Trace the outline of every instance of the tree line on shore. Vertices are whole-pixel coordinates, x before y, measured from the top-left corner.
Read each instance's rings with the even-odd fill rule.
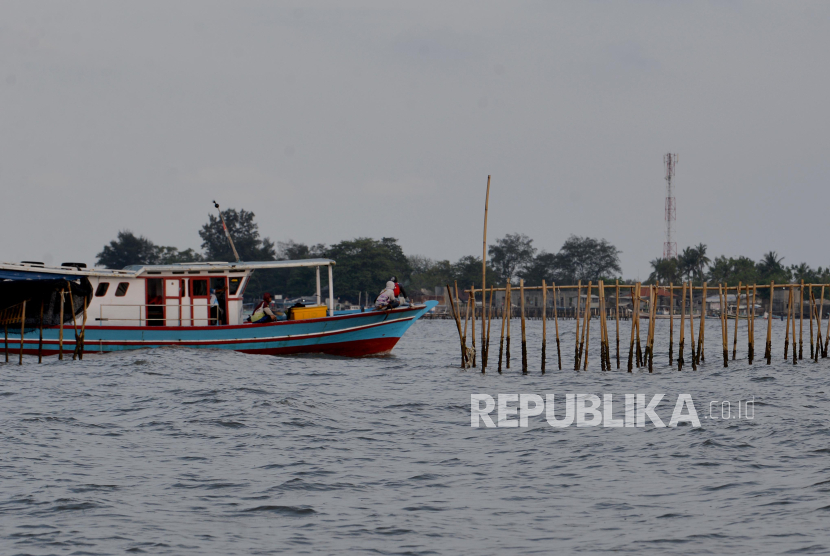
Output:
[[[325,258],[336,260],[335,294],[341,299],[356,302],[364,295],[373,298],[391,276],[396,276],[411,294],[424,292],[435,293],[435,288],[458,282],[459,289],[481,284],[482,272],[481,258],[469,255],[455,261],[435,260],[419,255],[406,255],[395,238],[356,238],[329,245],[308,245],[291,240],[276,243],[261,236],[252,211],[229,209],[221,211],[240,258],[249,261]],[[598,281],[632,283],[621,278],[620,250],[605,239],[570,236],[556,253],[536,250],[530,237],[516,233],[498,239],[488,247],[487,284],[499,287],[509,282],[516,285],[521,278],[528,284],[539,285],[543,281],[565,285]],[[730,258],[718,257],[712,262],[706,255],[707,245],[700,244],[686,249],[675,260],[656,259],[651,262],[653,270],[646,283],[718,282],[758,284],[797,281],[830,283],[830,269],[813,269],[804,264],[786,267],[776,253],[770,252],[757,263],[746,257]],[[211,214],[199,231],[202,251],[157,245],[147,238],[127,230],[122,231],[97,254],[97,265],[119,269],[127,266],[208,261],[233,261],[234,257],[218,217]],[[257,270],[246,289],[246,297],[259,297],[266,291],[292,297],[312,294],[315,289],[315,271],[309,268]]]

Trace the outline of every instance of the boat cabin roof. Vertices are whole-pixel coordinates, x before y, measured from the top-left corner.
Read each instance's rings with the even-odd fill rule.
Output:
[[[51,267],[37,263],[10,263],[0,262],[0,279],[6,278],[13,279],[46,279],[50,278],[91,276],[106,277],[137,277],[147,274],[158,274],[170,272],[183,272],[196,273],[202,271],[250,271],[262,269],[271,269],[307,267],[332,266],[336,264],[334,260],[326,259],[304,259],[300,260],[222,262],[199,262],[179,263],[164,265],[132,265],[120,270],[92,268],[81,268],[65,266]]]

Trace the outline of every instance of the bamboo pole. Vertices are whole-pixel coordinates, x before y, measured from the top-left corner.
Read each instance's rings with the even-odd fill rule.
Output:
[[[604,370],[609,371],[611,370],[608,332],[607,327],[607,321],[605,288],[604,281],[600,281],[600,294],[601,316],[602,344],[602,353],[605,364]]]
[[[577,298],[577,303],[574,316],[575,316],[575,350],[574,354],[575,358],[574,366],[574,370],[579,370],[580,356],[579,346],[580,342],[580,330],[579,319],[581,299],[581,280],[578,281]]]
[[[830,342],[830,322],[828,322],[827,326],[825,326],[826,335],[822,351],[822,358],[826,358],[828,351],[828,342]],[[819,314],[819,318],[822,319],[823,317],[824,288],[822,284],[821,295],[822,295],[821,302],[821,311]]]
[[[74,304],[74,300],[71,289],[71,283],[67,280],[67,285],[69,298],[70,302],[70,308],[72,312],[73,328],[75,341],[73,353],[73,361],[76,360],[78,352],[78,346],[79,342],[77,326],[76,315]]]
[[[821,320],[818,318],[819,314],[818,302],[816,302],[814,308],[816,319],[817,325],[817,329],[815,351],[814,361],[817,362],[819,357],[821,353],[822,340],[821,327]]]
[[[793,294],[792,286],[790,286],[788,294],[787,309],[787,316],[785,332],[784,357],[784,361],[788,361],[789,336],[791,312],[792,308]]]
[[[601,370],[605,371],[604,337],[603,322],[603,292],[602,281],[600,280],[597,285],[598,290],[599,304],[599,312],[600,346],[600,350]]]
[[[59,360],[63,360],[63,343],[64,321],[64,305],[65,301],[64,290],[60,290],[60,300],[59,333]]]
[[[616,295],[615,302],[616,340],[616,367],[619,371],[620,367],[620,336],[619,303],[619,299],[620,293],[619,280],[616,280]]]
[[[637,290],[637,310],[635,311],[636,315],[637,329],[637,367],[638,369],[646,363],[643,360],[643,351],[640,345],[640,303],[642,303],[642,285]],[[649,287],[649,293],[651,290]],[[645,340],[648,341],[648,338]]]
[[[768,317],[768,327],[766,341],[765,357],[767,360],[767,365],[771,365],[771,325],[773,317],[773,311],[774,289],[774,281],[771,281],[770,288],[770,297]]]
[[[748,355],[749,365],[754,362],[755,327],[756,313],[756,307],[755,309],[756,301],[757,288],[754,284],[752,297],[751,310],[748,316],[750,329],[748,332],[748,340],[749,346]],[[749,300],[749,294],[747,288],[747,300]]]
[[[636,320],[634,315],[632,314],[631,322],[630,335],[630,344],[629,349],[628,364],[627,369],[629,373],[633,372],[633,363],[635,339],[635,326]],[[632,312],[636,311],[636,303],[634,295],[632,298]],[[637,283],[635,293],[637,299],[639,296],[639,283]]]
[[[503,299],[500,340],[499,345],[499,353],[497,370],[501,375],[502,371],[502,364],[504,343],[505,333],[505,323],[507,318],[505,312],[507,301],[507,296],[506,291]]]
[[[693,284],[690,280],[689,295],[689,309],[690,331],[690,340],[691,358],[692,370],[697,371],[697,357],[695,351],[694,325],[693,314],[693,306],[694,308],[693,299]]]
[[[741,281],[739,281],[736,291],[736,309],[734,331],[733,345],[732,360],[734,361],[736,358],[738,331],[739,318],[741,299]]]
[[[792,353],[793,365],[797,365],[798,360],[798,356],[796,348],[796,323],[794,301],[795,297],[795,293],[794,286],[791,285],[790,290],[790,297],[793,302],[792,334]]]
[[[583,370],[587,372],[588,354],[590,335],[591,302],[592,290],[591,281],[589,281],[587,289],[587,294],[585,308],[586,310],[584,320],[585,329],[584,338],[584,349],[581,347],[584,353],[584,361]]]
[[[471,335],[472,341],[471,345],[472,353],[472,367],[476,367],[476,333],[475,329],[476,319],[476,302],[475,291],[473,286],[470,287],[473,292],[468,298],[468,305],[472,302],[471,317]],[[483,310],[483,303],[482,308]]]
[[[466,351],[461,328],[460,319],[457,308],[454,302],[452,292],[448,283],[446,286],[449,301],[451,305],[453,317],[457,327],[461,348],[462,368],[466,368]]]
[[[798,356],[799,360],[803,360],[803,322],[804,288],[804,280],[801,280],[801,285],[799,291],[799,352]]]
[[[822,348],[821,333],[821,320],[824,313],[824,285],[821,288],[821,299],[818,304],[819,305],[818,314],[816,317],[816,323],[818,326],[818,338],[816,342],[816,349],[821,350],[822,356],[824,353],[824,349]],[[818,361],[818,356],[816,356],[816,361]]]
[[[521,342],[522,364],[522,370],[523,374],[527,374],[528,370],[527,361],[526,329],[525,320],[525,303],[524,280],[520,278],[520,290],[521,300],[520,304],[521,318]]]
[[[484,215],[483,238],[482,274],[482,296],[483,300],[482,305],[481,339],[482,353],[482,373],[484,371],[486,364],[485,338],[484,305],[484,293],[486,290],[486,268],[487,246],[487,231],[488,217],[489,197],[491,176],[488,174]]]
[[[542,280],[542,342],[541,365],[541,371],[543,375],[545,373],[546,351],[546,290],[546,285],[545,280]]]
[[[673,283],[670,283],[669,287],[669,291],[670,319],[670,323],[669,364],[671,368],[673,365],[673,322],[674,312]]]
[[[42,363],[43,334],[43,323],[44,301],[41,297],[40,311],[39,330],[38,356],[38,363]]]
[[[647,362],[649,373],[653,373],[653,347],[656,310],[658,295],[657,287],[656,289],[653,285],[650,289],[650,300],[649,313],[650,319],[647,336]]]
[[[718,283],[718,289],[720,306],[719,317],[722,335],[722,344],[724,363],[724,368],[728,367],[728,354],[727,335],[725,317],[725,296],[722,285]]]
[[[752,361],[751,356],[751,346],[752,322],[750,319],[752,313],[749,292],[749,286],[747,283],[745,286],[745,297],[747,306],[746,309],[747,333],[747,359],[750,365]]]
[[[700,328],[698,336],[697,363],[705,362],[705,333],[706,311],[707,287],[709,283],[705,282],[703,283],[702,298],[702,308],[700,320]]]
[[[4,344],[5,362],[8,363],[9,361],[8,334],[8,323],[4,322]]]
[[[552,285],[553,303],[554,317],[556,340],[557,352],[558,370],[562,370],[560,343],[558,323],[557,304],[556,283],[555,285],[555,281]]]
[[[510,347],[511,329],[510,331],[512,316],[512,294],[511,285],[509,281],[508,282],[506,291],[507,301],[507,309],[508,313],[507,324],[506,347],[506,368],[510,370]]]
[[[684,362],[683,356],[685,340],[685,327],[686,285],[684,281],[682,285],[681,306],[680,338],[679,342],[678,359],[678,371],[682,371],[682,367]]]
[[[24,337],[25,325],[26,305],[27,301],[23,300],[20,316],[20,337],[19,360],[19,365],[22,365],[23,361]]]
[[[488,364],[489,360],[490,336],[492,317],[493,303],[493,299],[494,295],[493,286],[491,286],[488,304],[487,321],[486,344],[484,348],[484,364]],[[484,365],[482,368],[482,372],[484,372]]]
[[[814,354],[814,330],[813,326],[814,306],[814,299],[812,289],[810,286],[808,293],[808,297],[810,302],[810,318],[809,322],[810,332],[810,359],[812,359]]]

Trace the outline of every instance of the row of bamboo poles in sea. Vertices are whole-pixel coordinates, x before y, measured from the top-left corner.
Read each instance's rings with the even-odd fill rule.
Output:
[[[74,301],[71,288],[71,284],[67,281],[67,289],[58,290],[60,307],[59,318],[59,360],[63,360],[65,300],[68,296],[72,317],[72,321],[75,338],[75,347],[73,353],[73,360],[79,359],[83,360],[85,329],[87,318],[86,306],[83,307],[83,320],[79,331],[77,322]],[[21,366],[23,362],[23,354],[24,334],[26,319],[26,308],[28,301],[24,301],[19,304],[0,310],[0,322],[4,327],[4,347],[5,363],[9,362],[9,350],[8,331],[10,325],[20,326],[20,344],[18,362]],[[41,300],[40,307],[38,357],[38,363],[42,363],[43,341],[43,326],[44,300]]]
[[[609,316],[615,320],[615,361],[617,370],[621,368],[620,308],[619,303],[621,290],[629,290],[632,300],[630,336],[628,340],[627,371],[645,367],[653,373],[655,330],[660,285],[648,287],[647,326],[643,342],[641,330],[641,308],[643,287],[641,283],[607,285],[603,282],[562,286],[556,284],[527,287],[519,280],[519,317],[521,328],[521,349],[522,373],[528,373],[525,291],[541,290],[542,298],[541,311],[542,329],[541,352],[541,372],[545,374],[547,355],[547,295],[549,291],[555,300],[558,291],[577,288],[573,357],[573,370],[587,370],[591,318],[599,318],[601,370],[612,371],[611,343],[608,324]],[[768,365],[772,362],[772,330],[774,291],[784,291],[787,295],[784,359],[788,361],[791,345],[793,365],[803,359],[805,294],[809,305],[808,319],[810,359],[826,358],[830,341],[830,322],[822,329],[825,290],[830,284],[805,284],[774,285],[717,284],[717,292],[720,310],[715,317],[720,321],[721,343],[724,368],[729,366],[729,324],[726,309],[728,292],[735,291],[737,303],[732,336],[732,360],[736,360],[738,341],[738,322],[745,319],[747,330],[747,357],[751,365],[755,358],[755,326],[758,291],[769,290],[769,303],[764,357]],[[461,306],[457,284],[454,289],[446,285],[451,314],[456,324],[460,342],[462,368],[476,367],[476,321],[480,316],[481,336],[480,370],[484,373],[489,363],[491,323],[497,312],[508,318],[501,318],[497,370],[501,374],[503,365],[510,369],[511,323],[513,319],[512,286],[509,282],[504,288],[470,289],[465,291],[469,296],[462,325]],[[690,345],[689,361],[694,371],[705,358],[705,326],[708,319],[705,309],[698,315],[698,335],[695,343],[695,315],[692,310],[695,291],[701,291],[704,309],[709,285],[693,286],[690,282],[679,285],[670,284],[662,288],[669,296],[669,365],[674,366],[674,342],[675,316],[679,317],[678,372],[685,366],[686,323],[688,318]],[[557,369],[562,370],[562,345],[560,338],[558,309],[555,302],[552,307],[555,334]],[[503,292],[501,312],[493,304],[496,292]],[[614,308],[608,308],[606,290],[614,291]],[[680,315],[675,315],[675,292],[680,292]],[[599,308],[590,307],[594,290],[597,294]],[[746,304],[744,316],[739,315],[742,298]],[[584,308],[581,303],[583,287],[586,294]],[[476,307],[481,293],[481,308]],[[467,342],[469,326],[471,342]],[[816,297],[815,292],[819,287],[820,295]]]

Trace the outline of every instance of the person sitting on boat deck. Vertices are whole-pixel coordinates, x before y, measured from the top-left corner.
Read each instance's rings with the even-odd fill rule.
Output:
[[[408,296],[405,290],[402,285],[398,283],[396,276],[392,276],[391,280],[394,284],[394,292],[396,297],[402,297],[405,301],[408,297]]]
[[[384,290],[381,291],[375,302],[375,308],[378,310],[386,310],[393,309],[399,306],[400,302],[395,295],[395,283],[392,281],[388,281]]]
[[[277,311],[277,315],[270,309],[271,298],[271,294],[266,292],[263,296],[263,300],[257,305],[251,317],[251,322],[255,324],[287,319],[286,315],[281,311]]]

